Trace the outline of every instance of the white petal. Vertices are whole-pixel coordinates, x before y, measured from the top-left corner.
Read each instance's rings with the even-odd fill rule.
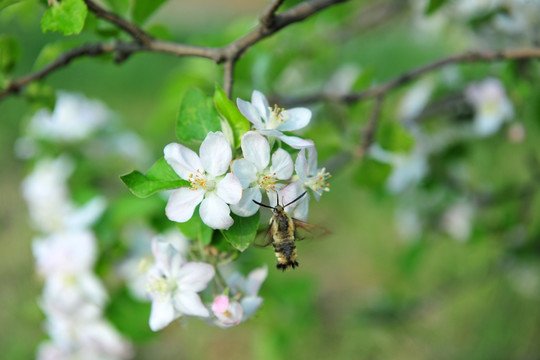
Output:
[[[169,198],[165,211],[168,218],[173,221],[178,222],[185,222],[191,218],[196,207],[203,199],[205,193],[204,189],[193,190],[185,187],[174,191]]]
[[[305,194],[298,202],[291,206],[293,210],[292,211],[288,211],[294,218],[303,221],[307,221],[308,217],[309,203],[309,194]]]
[[[281,131],[292,131],[297,130],[303,128],[308,125],[311,119],[311,115],[312,115],[310,110],[306,108],[294,108],[292,109],[286,110],[284,115],[290,117],[287,121],[279,125],[277,129]]]
[[[246,296],[253,296],[257,295],[262,284],[265,280],[268,274],[268,266],[264,266],[254,270],[250,272],[247,279],[245,288]]]
[[[297,157],[295,164],[295,169],[296,173],[302,182],[302,183],[306,183],[308,180],[308,175],[306,153],[305,149],[301,149]]]
[[[310,177],[311,176],[315,175],[317,172],[317,152],[315,146],[313,146],[307,148],[307,173]]]
[[[172,321],[178,317],[175,313],[170,297],[163,299],[158,298],[152,302],[151,312],[149,322],[150,327],[153,331],[157,331],[162,329],[172,322]]]
[[[208,317],[210,314],[207,308],[203,305],[201,300],[199,296],[194,292],[179,292],[174,296],[175,306],[178,311],[183,314],[204,317]]]
[[[260,92],[256,90],[254,90],[252,94],[251,102],[252,104],[257,110],[263,119],[264,123],[265,122],[269,119],[270,115],[270,111],[268,102],[265,96]]]
[[[217,185],[217,195],[224,201],[229,204],[235,204],[239,202],[242,196],[242,186],[240,182],[236,176],[229,172]]]
[[[241,300],[241,303],[243,310],[242,322],[248,319],[252,316],[253,316],[262,303],[263,299],[260,297],[247,297]]]
[[[232,171],[239,181],[244,189],[248,187],[251,183],[257,180],[257,168],[249,161],[245,159],[239,159],[232,162],[231,169]]]
[[[260,205],[254,204],[253,200],[261,202],[262,196],[259,188],[255,186],[244,190],[243,195],[239,203],[230,206],[231,210],[237,215],[241,216],[246,217],[253,215],[258,211]]]
[[[222,132],[211,132],[210,131],[201,145],[199,152],[201,157],[201,161],[206,172],[215,177],[224,174],[229,168],[232,157],[232,152],[230,146]]]
[[[280,192],[280,199],[282,202],[281,206],[288,204],[294,200],[304,192],[304,189],[300,181],[296,181],[291,183],[283,188]],[[295,207],[296,207],[296,203],[286,209],[288,213]]]
[[[184,292],[199,292],[205,289],[215,274],[214,266],[201,262],[189,262],[182,266],[178,272],[177,277],[177,283],[179,291]]]
[[[279,138],[281,140],[290,146],[296,149],[306,148],[307,147],[314,146],[314,144],[312,140],[308,140],[297,137],[292,136],[280,135]]]
[[[268,166],[270,159],[270,146],[267,139],[265,137],[254,131],[248,131],[242,138],[241,143],[242,151],[245,158],[257,167],[258,171],[260,172]]]
[[[196,172],[198,170],[203,171],[204,169],[200,160],[198,156],[195,152],[188,148],[180,144],[176,143],[169,143],[164,149],[164,157],[167,162],[180,177],[185,180],[189,180],[189,175]]]
[[[281,180],[289,179],[292,175],[293,171],[293,162],[291,157],[289,153],[282,149],[278,149],[272,156],[272,164],[270,168],[270,173],[275,173],[277,178]]]
[[[264,125],[262,121],[259,113],[255,107],[250,103],[241,99],[237,98],[237,105],[241,113],[258,129],[264,129]]]
[[[205,224],[214,229],[227,229],[233,224],[234,220],[230,216],[230,211],[229,207],[220,197],[215,194],[208,194],[206,198],[202,201],[199,212],[202,219]]]

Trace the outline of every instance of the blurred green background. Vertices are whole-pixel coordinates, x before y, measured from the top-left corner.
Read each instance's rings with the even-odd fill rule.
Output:
[[[428,231],[417,242],[405,242],[395,227],[396,198],[376,189],[359,187],[353,176],[359,164],[350,162],[331,178],[332,191],[311,205],[310,222],[330,228],[331,236],[298,244],[299,269],[284,273],[274,270],[274,255],[270,249],[248,248],[237,261],[245,271],[267,263],[271,271],[260,292],[265,304],[251,320],[226,331],[193,318],[185,324],[176,322],[154,337],[138,345],[136,359],[537,359],[540,353],[540,270],[537,223],[540,198],[533,190],[524,216],[522,198],[513,198],[479,214],[482,224],[476,225],[470,241],[463,243],[437,231]],[[394,77],[405,70],[466,48],[468,43],[455,33],[425,34],[412,27],[406,10],[378,26],[348,34],[368,0],[338,6],[281,32],[255,46],[238,63],[234,97],[248,98],[252,90],[289,95],[316,92],[341,64],[355,64],[371,75],[359,87]],[[146,139],[156,159],[164,145],[174,140],[174,117],[185,89],[195,85],[211,94],[216,83],[221,83],[221,68],[204,59],[181,59],[159,54],[136,54],[123,64],[115,66],[110,59],[80,59],[49,77],[45,82],[55,88],[78,92],[103,101],[123,118],[125,123]],[[19,185],[27,170],[24,163],[13,156],[14,143],[32,113],[32,108],[23,98],[12,96],[0,103],[1,188],[0,221],[1,244],[0,261],[0,345],[2,359],[32,359],[37,344],[46,337],[40,325],[43,319],[37,304],[41,281],[35,273],[30,247],[32,235]],[[531,177],[527,158],[538,153],[538,91],[506,76],[517,85],[508,91],[514,96],[517,112],[528,132],[525,142],[511,145],[502,135],[464,145],[465,151],[450,153],[471,168],[476,183],[493,190],[522,185]],[[213,46],[227,43],[252,29],[266,1],[208,1],[200,2],[173,1],[160,10],[150,24],[169,24],[174,41]],[[357,132],[369,117],[370,103],[350,107],[314,105],[314,121],[306,136],[315,139],[322,162],[333,154],[358,142],[357,135],[344,135],[340,123],[349,122]],[[0,14],[0,32],[22,38],[22,56],[16,74],[28,73],[44,43],[62,39],[60,35],[40,33],[39,18],[43,10],[29,2],[9,7]],[[117,178],[133,169],[120,165],[108,175],[106,193],[116,197],[130,194]],[[490,74],[509,74],[505,64],[466,66],[464,72],[474,80]],[[507,230],[521,226],[526,233],[526,251],[508,241]],[[402,89],[385,103],[384,120],[392,119]],[[92,34],[82,33],[80,39],[93,39]]]

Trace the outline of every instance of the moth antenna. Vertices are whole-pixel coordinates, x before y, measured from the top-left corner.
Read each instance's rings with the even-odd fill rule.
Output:
[[[255,200],[252,200],[252,201],[260,206],[261,206],[272,209],[274,208],[270,206],[259,202]]]
[[[306,190],[304,193],[303,193],[295,199],[287,204],[282,207],[284,208],[294,203],[303,197],[307,192]]]

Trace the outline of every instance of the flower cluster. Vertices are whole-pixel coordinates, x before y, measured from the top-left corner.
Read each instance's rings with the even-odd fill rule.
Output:
[[[298,195],[307,190],[318,200],[324,191],[329,191],[329,185],[327,181],[330,176],[326,169],[317,169],[317,154],[313,141],[287,135],[282,132],[298,130],[308,125],[311,119],[311,110],[304,108],[283,109],[276,106],[270,107],[264,95],[258,91],[253,91],[251,102],[237,99],[238,110],[250,121],[254,128],[243,135],[241,141],[242,157],[234,158],[231,146],[222,132],[210,132],[202,143],[198,154],[185,146],[175,143],[168,144],[164,150],[164,156],[166,161],[182,179],[189,181],[190,186],[177,189],[171,194],[166,209],[167,218],[177,222],[185,222],[191,218],[196,208],[200,204],[199,213],[203,222],[213,229],[228,229],[234,222],[230,212],[243,217],[251,216],[259,210],[253,200],[260,202],[264,192],[275,205],[278,192],[285,201]],[[307,218],[309,195],[287,210],[294,212],[297,217],[304,220]],[[293,152],[299,151],[294,164],[290,152],[280,145],[283,143],[291,147]],[[277,148],[272,154],[272,149]]]
[[[40,234],[33,239],[32,248],[38,273],[44,278],[44,285],[39,304],[46,317],[45,328],[50,338],[39,346],[37,359],[127,359],[133,357],[132,345],[104,318],[104,310],[108,296],[103,284],[93,271],[98,256],[96,236],[91,228],[105,210],[106,202],[102,196],[95,196],[80,207],[71,198],[67,182],[76,167],[74,158],[64,153],[58,156],[38,156],[42,151],[36,151],[39,141],[60,142],[76,142],[85,139],[95,130],[104,125],[108,112],[101,103],[89,101],[78,95],[60,93],[55,109],[52,113],[45,110],[38,111],[30,123],[27,136],[17,143],[17,152],[24,157],[33,157],[35,161],[34,169],[22,182],[23,197],[27,202],[32,225]]]

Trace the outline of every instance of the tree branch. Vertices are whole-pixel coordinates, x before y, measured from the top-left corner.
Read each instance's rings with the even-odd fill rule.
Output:
[[[153,37],[148,34],[134,24],[113,13],[108,11],[100,6],[92,0],[84,0],[89,10],[93,12],[96,16],[105,20],[115,25],[127,33],[138,43],[148,45],[152,41]]]
[[[365,127],[362,132],[361,141],[355,152],[355,157],[361,158],[365,155],[367,151],[374,141],[380,115],[384,98],[384,96],[380,95],[375,98],[375,102],[370,119]]]
[[[391,91],[408,83],[428,73],[439,69],[451,64],[462,63],[467,63],[490,62],[505,60],[540,59],[540,48],[521,48],[517,49],[496,51],[471,51],[446,57],[407,72],[389,81],[373,87],[369,89],[355,93],[342,94],[320,93],[298,98],[279,98],[279,103],[288,106],[297,106],[321,101],[342,102],[347,104],[363,100],[380,96],[384,96]]]
[[[134,38],[135,42],[129,43],[118,42],[110,44],[88,44],[70,50],[62,54],[52,62],[36,72],[21,77],[12,81],[4,90],[0,91],[0,100],[11,94],[17,93],[28,84],[33,81],[43,79],[51,73],[67,65],[75,58],[87,56],[95,56],[109,52],[118,52],[118,62],[126,59],[131,54],[139,51],[166,53],[181,57],[189,56],[206,58],[212,60],[218,64],[225,63],[225,69],[224,86],[229,97],[232,93],[234,64],[251,46],[277,32],[288,25],[299,22],[328,7],[349,0],[312,0],[306,1],[288,10],[276,15],[275,12],[284,0],[274,0],[265,10],[261,18],[261,24],[250,33],[222,47],[209,47],[188,45],[155,39],[134,24],[109,11],[102,8],[92,0],[85,0],[89,10],[95,13],[99,17],[105,19],[129,34]]]
[[[234,72],[235,62],[231,60],[227,60],[224,64],[224,85],[223,85],[226,96],[230,99],[232,95],[232,89],[234,81]]]

